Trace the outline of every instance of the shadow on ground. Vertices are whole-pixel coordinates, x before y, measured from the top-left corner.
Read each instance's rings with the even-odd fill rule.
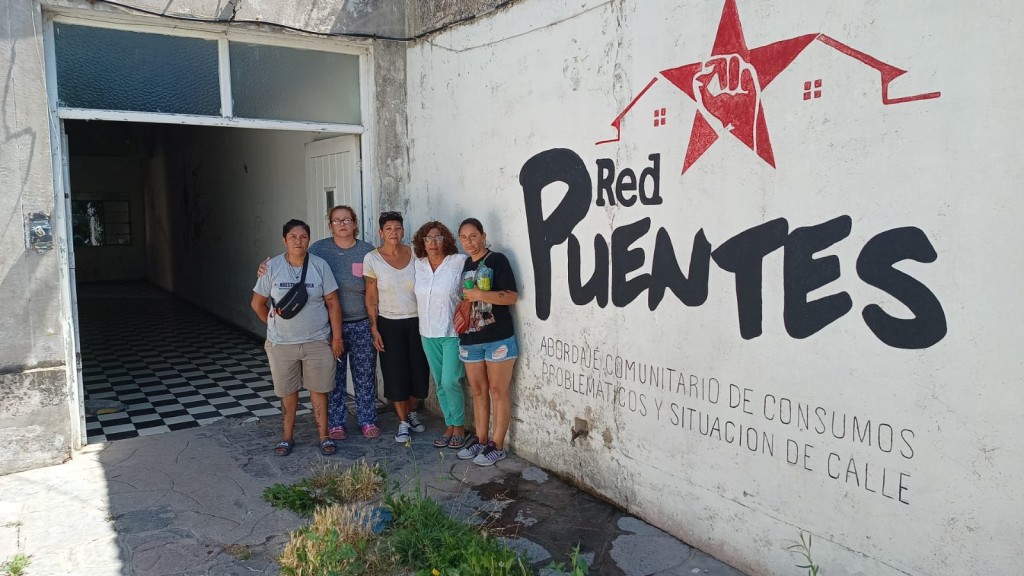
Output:
[[[522,551],[540,574],[556,574],[548,565],[567,561],[567,555],[577,544],[592,567],[591,574],[704,574],[734,576],[742,574],[645,523],[513,456],[488,469],[457,460],[453,451],[430,446],[430,430],[407,445],[396,443],[388,433],[372,441],[356,434],[340,444],[336,456],[320,456],[311,416],[299,417],[295,450],[287,457],[277,457],[272,451],[279,434],[280,418],[225,420],[205,427],[117,441],[89,448],[64,465],[0,477],[0,542],[11,541],[32,557],[30,575],[87,574],[96,576],[231,575],[268,575],[280,573],[275,560],[284,548],[289,532],[302,526],[305,520],[290,512],[272,507],[262,500],[263,489],[276,483],[295,483],[326,462],[345,466],[362,459],[383,464],[405,489],[422,488],[457,516],[503,534],[508,544]],[[394,429],[394,415],[383,415],[383,430]],[[10,555],[5,545],[0,556]]]

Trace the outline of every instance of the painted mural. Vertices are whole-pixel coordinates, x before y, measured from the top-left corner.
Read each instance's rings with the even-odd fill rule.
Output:
[[[737,336],[744,341],[761,337],[764,314],[780,314],[789,337],[802,340],[822,331],[855,308],[849,293],[827,288],[844,274],[851,274],[909,310],[910,315],[871,302],[856,312],[880,345],[911,351],[929,348],[947,336],[947,320],[943,304],[927,285],[897,267],[904,261],[934,264],[939,257],[926,231],[910,224],[880,231],[861,245],[853,270],[842,270],[837,255],[815,256],[850,237],[856,215],[842,214],[818,223],[792,227],[786,218],[774,218],[750,227],[713,246],[702,227],[691,239],[662,226],[654,232],[650,215],[616,225],[608,237],[599,233],[589,239],[576,229],[592,209],[685,209],[686,193],[665,188],[661,173],[681,160],[682,183],[704,153],[720,138],[736,138],[760,160],[779,170],[770,139],[769,114],[762,102],[763,91],[815,41],[880,75],[881,105],[886,106],[940,98],[940,91],[899,97],[890,95],[890,82],[907,72],[818,32],[748,49],[734,0],[726,0],[711,55],[702,61],[664,70],[641,90],[612,122],[616,137],[597,141],[595,150],[550,149],[537,153],[523,164],[520,176],[533,270],[535,313],[542,322],[566,302],[553,302],[553,282],[565,282],[571,305],[625,308],[640,299],[654,316],[662,305],[705,306],[713,266],[733,277]],[[714,376],[695,374],[672,364],[647,362],[576,339],[540,338],[541,380],[601,405],[758,454],[785,459],[786,463],[880,498],[910,505],[912,476],[906,464],[914,458],[918,434],[913,427],[802,400],[761,387],[734,383]],[[651,88],[666,81],[697,105],[684,158],[666,158],[661,150],[649,149],[643,166],[623,166],[602,155],[628,139],[633,125],[662,130],[679,111],[657,100]],[[821,78],[811,78],[789,91],[806,101],[820,99],[826,88]],[[762,295],[767,282],[780,283],[784,294],[782,310],[764,310]],[[885,457],[881,460],[854,456],[840,448],[846,441]],[[566,270],[553,270],[552,249],[566,244]],[[765,267],[766,256],[782,252],[782,269]],[[654,235],[651,252],[637,246]],[[583,260],[594,262],[589,276],[583,273]],[[678,256],[688,252],[688,266],[681,265]],[[749,162],[751,158],[729,157],[729,162]]]
[[[822,223],[792,228],[784,217],[757,224],[713,248],[702,228],[691,241],[689,270],[683,273],[676,258],[678,241],[668,229],[658,228],[649,273],[632,274],[645,265],[646,253],[630,246],[651,231],[650,217],[617,227],[608,240],[599,234],[593,239],[595,270],[589,279],[580,278],[581,244],[573,230],[593,206],[662,205],[661,154],[654,150],[648,157],[651,164],[640,169],[617,167],[610,157],[595,160],[596,183],[581,156],[570,149],[554,149],[539,153],[525,163],[519,176],[524,196],[535,282],[537,316],[543,320],[550,315],[552,274],[550,248],[569,241],[568,284],[573,304],[624,307],[645,293],[650,311],[655,311],[669,290],[686,306],[701,306],[707,298],[710,261],[735,276],[739,336],[748,340],[762,335],[762,284],[780,277],[779,273],[764,277],[761,264],[766,256],[780,249],[785,256],[780,279],[786,296],[782,313],[789,336],[799,339],[812,336],[852,310],[853,303],[846,291],[808,300],[808,295],[839,278],[841,272],[837,257],[813,257],[851,234],[852,217],[843,214]],[[883,105],[913,102],[940,97],[938,92],[890,99],[889,82],[906,72],[882,62],[822,34],[810,34],[751,49],[747,49],[734,0],[726,0],[714,47],[708,60],[662,71],[662,75],[698,104],[682,170],[684,174],[721,135],[732,135],[772,167],[776,167],[760,93],[812,42],[818,41],[881,72]],[[941,303],[927,286],[895,267],[905,259],[932,264],[938,257],[925,231],[909,225],[881,232],[864,244],[855,265],[860,280],[889,294],[913,312],[913,318],[896,317],[875,303],[861,309],[862,319],[879,341],[894,348],[919,349],[937,344],[946,334],[946,317]],[[549,217],[542,217],[542,190],[556,182],[568,185],[568,191]],[[596,143],[602,145],[620,141],[624,119],[657,81],[655,77],[613,122],[618,137]],[[804,83],[804,99],[821,98],[821,79]],[[664,126],[670,110],[654,102],[654,127]]]
[[[577,5],[525,1],[512,11],[443,35],[411,54],[409,64],[413,175],[428,205],[449,209],[451,219],[482,214],[497,248],[508,254],[523,281],[516,313],[521,355],[514,390],[513,450],[751,574],[793,573],[786,547],[800,529],[813,534],[824,564],[834,574],[937,574],[977,570],[1008,574],[1000,550],[1013,547],[1007,526],[1020,533],[1022,461],[1013,449],[1013,430],[1021,429],[1018,338],[1011,333],[1024,310],[1015,296],[1022,272],[992,246],[1010,243],[1019,201],[1019,132],[1008,123],[1017,108],[1001,97],[1021,89],[1002,67],[972,64],[973,55],[999,52],[1014,37],[1010,1],[979,10],[952,2],[922,10],[906,3],[834,3],[715,0],[664,3],[587,1]],[[425,134],[459,133],[440,150]],[[1018,513],[1003,506],[1010,491]]]
[[[696,103],[698,110],[694,118],[682,171],[684,174],[718,138],[729,135],[736,138],[772,167],[776,166],[761,96],[771,83],[813,42],[817,41],[877,71],[881,77],[881,102],[888,105],[938,98],[942,93],[935,92],[899,97],[889,96],[889,85],[906,72],[821,33],[807,34],[751,49],[747,47],[735,0],[726,0],[711,55],[703,61],[664,70],[660,74]],[[611,124],[617,132],[615,138],[597,142],[602,145],[620,141],[623,120],[660,78],[655,76]],[[821,98],[823,93],[822,78],[804,81],[803,100]],[[655,106],[653,116],[655,127],[666,125],[668,108]]]

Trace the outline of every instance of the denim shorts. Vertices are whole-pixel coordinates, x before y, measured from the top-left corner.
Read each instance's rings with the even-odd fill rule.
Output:
[[[500,362],[517,359],[518,353],[518,348],[515,335],[499,341],[479,344],[459,345],[459,357],[464,363],[495,362]]]

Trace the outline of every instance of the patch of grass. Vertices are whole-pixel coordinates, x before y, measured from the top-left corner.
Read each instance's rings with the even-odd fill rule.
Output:
[[[22,553],[14,554],[14,557],[0,565],[0,570],[4,576],[22,576],[26,574],[26,570],[30,563],[30,557]]]
[[[292,533],[290,541],[279,559],[282,573],[288,576],[319,576],[324,575],[345,576],[385,574],[389,572],[389,563],[378,552],[380,540],[371,530],[372,509],[366,505],[336,505],[316,510],[310,525]]]
[[[327,465],[315,471],[313,475],[292,485],[276,484],[264,490],[263,498],[274,506],[284,508],[305,516],[311,516],[317,509],[351,502],[371,500],[379,496],[383,492],[386,482],[386,475],[379,464],[368,465],[365,461],[360,461],[343,471],[338,465]]]
[[[282,574],[289,576],[378,576],[398,574],[425,576],[522,576],[534,574],[520,555],[506,547],[485,529],[467,524],[451,517],[439,503],[426,496],[419,483],[408,493],[396,495],[400,484],[389,481],[379,467],[359,463],[348,470],[340,471],[336,468],[320,472],[292,486],[277,485],[265,491],[264,498],[273,503],[299,512],[312,511],[312,520],[309,525],[292,533],[290,540],[279,559]],[[378,534],[372,532],[381,510],[368,502],[384,491],[383,506],[391,511],[391,523]],[[331,502],[323,507],[320,502]]]
[[[799,541],[787,547],[790,552],[802,556],[805,563],[796,567],[807,570],[807,576],[818,576],[820,568],[813,560],[811,551],[812,539],[811,535],[807,532],[805,540],[805,533],[801,530],[799,533]]]
[[[485,575],[496,576],[529,575],[533,573],[517,553],[507,548],[495,538],[479,528],[471,526],[450,517],[439,503],[421,494],[414,494],[387,498],[386,503],[396,517],[384,534],[383,548],[398,561],[399,565],[414,570],[418,574],[431,574],[436,569],[440,575]]]

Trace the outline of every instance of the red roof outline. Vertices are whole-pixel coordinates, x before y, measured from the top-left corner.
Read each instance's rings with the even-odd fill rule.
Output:
[[[793,38],[775,43],[798,41],[802,43],[807,42],[799,50],[791,62],[812,42],[816,40],[878,71],[881,77],[881,98],[883,106],[937,98],[941,97],[941,92],[931,92],[901,97],[889,98],[889,86],[892,81],[907,73],[907,71],[886,63],[824,34],[816,33]],[[610,124],[616,131],[616,136],[610,139],[598,141],[595,145],[617,142],[621,140],[621,123],[624,117],[659,79],[656,75]],[[658,73],[663,76],[673,68]],[[772,81],[775,76],[771,76],[765,83]]]

